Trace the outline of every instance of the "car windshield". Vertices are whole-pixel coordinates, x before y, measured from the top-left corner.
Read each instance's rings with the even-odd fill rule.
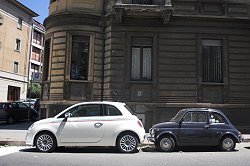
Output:
[[[181,110],[175,115],[176,116],[169,121],[173,122],[179,122],[185,113],[187,111],[183,110]]]

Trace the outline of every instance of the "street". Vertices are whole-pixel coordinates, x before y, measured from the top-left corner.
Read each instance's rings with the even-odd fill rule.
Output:
[[[232,152],[220,152],[213,148],[204,148],[198,147],[194,148],[185,148],[173,153],[166,153],[158,152],[153,148],[145,147],[140,150],[140,152],[133,154],[122,154],[116,151],[116,149],[110,148],[62,148],[53,153],[37,153],[34,148],[27,147],[0,147],[0,153],[3,152],[7,155],[0,154],[0,166],[24,166],[31,165],[38,166],[43,165],[50,166],[54,165],[67,166],[71,165],[73,166],[77,165],[96,166],[118,166],[134,165],[143,166],[147,165],[162,166],[166,165],[175,166],[179,165],[192,166],[196,165],[209,166],[215,165],[226,166],[249,166],[250,160],[250,143],[241,143],[236,146],[236,151]],[[10,153],[8,149],[12,148],[14,153]],[[17,149],[19,148],[19,152]]]

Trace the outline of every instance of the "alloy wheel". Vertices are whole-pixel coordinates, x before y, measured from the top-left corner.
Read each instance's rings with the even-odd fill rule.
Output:
[[[55,141],[52,135],[51,137],[51,134],[48,134],[44,133],[45,134],[42,134],[37,137],[36,144],[37,149],[42,152],[52,152],[50,151],[54,150],[55,146]]]
[[[128,153],[134,152],[137,148],[138,142],[137,138],[134,136],[129,134],[125,134],[127,135],[122,135],[124,136],[120,137],[119,141],[119,145],[118,145],[121,152]]]

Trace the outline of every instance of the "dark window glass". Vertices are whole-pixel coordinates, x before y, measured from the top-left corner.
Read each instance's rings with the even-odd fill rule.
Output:
[[[186,114],[183,119],[183,122],[199,123],[205,123],[207,121],[206,116],[206,114],[205,113],[195,112],[190,112]]]
[[[217,113],[213,112],[210,112],[209,115],[209,122],[212,123],[227,123],[226,119],[221,115]]]
[[[214,82],[218,83],[223,82],[222,60],[222,41],[220,40],[203,40],[202,43],[202,48],[203,66],[203,82]]]
[[[136,37],[132,39],[132,48],[131,53],[132,51],[131,60],[131,80],[148,81],[152,80],[152,38],[144,38]]]
[[[44,55],[43,68],[43,80],[48,80],[49,67],[50,53],[50,43],[51,45],[50,39],[49,39],[45,41]]]
[[[71,79],[76,80],[87,80],[88,78],[88,67],[89,49],[89,37],[83,36],[72,36],[72,43],[71,62]]]
[[[21,47],[21,40],[20,39],[16,39],[15,51],[20,51]]]
[[[28,106],[22,103],[18,103],[19,108],[24,108],[24,109],[28,108]]]
[[[14,62],[14,73],[18,73],[19,65],[19,63],[18,62]]]
[[[109,105],[104,105],[104,115],[107,116],[118,116],[123,114],[120,112],[121,111],[116,108],[116,107]]]
[[[70,117],[80,117],[97,116],[103,116],[103,113],[102,108],[100,104],[95,104],[97,105],[93,104],[94,105],[90,104],[92,105],[83,105],[77,106],[73,108],[66,112],[69,113],[70,113]],[[66,113],[65,113],[58,118],[64,118]]]
[[[152,1],[154,0],[132,0],[132,3],[135,4],[152,4]]]

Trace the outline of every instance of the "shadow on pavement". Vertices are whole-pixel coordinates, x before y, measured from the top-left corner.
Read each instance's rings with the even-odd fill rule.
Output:
[[[103,153],[118,154],[122,154],[114,147],[64,147],[66,148],[62,147],[57,148],[54,152],[51,153]],[[36,152],[38,151],[34,148],[30,148],[26,149],[23,149],[19,151],[22,152],[28,152],[43,153],[41,152]]]
[[[26,130],[35,122],[17,122],[19,123],[10,124],[4,123],[0,123],[0,131],[1,129],[8,130]]]
[[[216,147],[179,147],[173,152],[223,152],[221,151]],[[156,147],[152,146],[147,146],[149,147],[143,147],[141,150],[144,152],[158,152],[160,153],[160,151],[158,151]],[[231,151],[233,152],[237,152],[239,150],[233,150],[235,151]],[[250,150],[250,147],[249,148]]]
[[[243,147],[246,149],[250,150],[250,147]]]

